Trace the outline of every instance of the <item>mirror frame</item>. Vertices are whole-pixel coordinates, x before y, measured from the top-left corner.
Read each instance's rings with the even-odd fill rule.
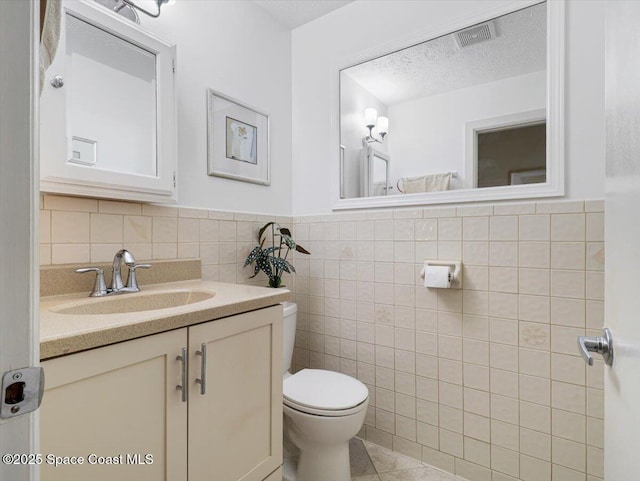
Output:
[[[336,153],[332,167],[331,196],[334,210],[358,209],[491,201],[525,199],[563,196],[565,192],[564,103],[565,77],[565,0],[547,0],[547,73],[546,123],[547,143],[546,149],[547,165],[547,179],[545,183],[443,191],[437,192],[354,198],[341,198],[341,178],[340,125],[340,74],[341,70],[456,31],[519,10],[541,3],[541,0],[519,1],[515,0],[493,9],[466,17],[456,22],[422,31],[401,40],[387,43],[341,60],[335,64],[331,83],[332,93],[332,136],[331,141]],[[461,158],[463,166],[467,160]]]

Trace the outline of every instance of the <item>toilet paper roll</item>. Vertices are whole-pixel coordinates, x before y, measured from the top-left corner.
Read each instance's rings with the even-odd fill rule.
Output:
[[[441,288],[451,288],[450,271],[450,266],[439,266],[425,265],[424,287]]]

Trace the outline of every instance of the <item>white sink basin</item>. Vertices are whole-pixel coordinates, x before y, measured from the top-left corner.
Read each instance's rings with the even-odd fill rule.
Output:
[[[165,309],[187,305],[205,301],[214,297],[214,292],[191,290],[178,290],[149,293],[122,294],[100,298],[94,298],[83,301],[64,304],[51,309],[54,313],[69,315],[93,315],[118,314]]]

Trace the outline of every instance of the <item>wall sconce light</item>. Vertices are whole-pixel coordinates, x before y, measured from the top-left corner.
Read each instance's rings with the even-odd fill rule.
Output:
[[[366,108],[364,112],[365,122],[366,127],[369,129],[369,135],[364,138],[365,142],[370,143],[375,142],[382,143],[388,131],[389,123],[389,118],[382,116],[378,117],[376,109],[372,108]],[[381,138],[381,140],[374,137],[372,131],[375,126]]]
[[[169,6],[174,4],[176,0],[155,0],[157,7],[157,13],[151,12],[141,7],[135,3],[131,0],[122,0],[123,6],[126,5],[142,12],[151,17],[156,18],[160,16],[161,10],[162,5],[167,5]]]

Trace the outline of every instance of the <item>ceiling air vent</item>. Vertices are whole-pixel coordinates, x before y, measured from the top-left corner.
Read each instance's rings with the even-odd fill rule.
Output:
[[[457,44],[459,48],[467,47],[482,42],[495,39],[496,37],[495,25],[493,21],[489,21],[457,32],[454,35]]]

